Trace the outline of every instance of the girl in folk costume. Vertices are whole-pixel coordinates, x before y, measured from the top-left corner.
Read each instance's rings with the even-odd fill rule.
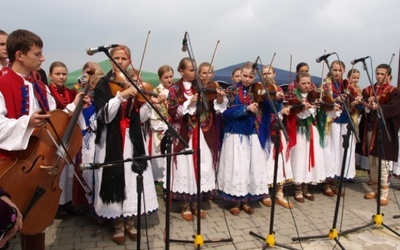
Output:
[[[239,67],[235,68],[232,72],[231,77],[232,83],[232,87],[234,90],[236,86],[241,79],[241,69],[242,68]]]
[[[65,86],[66,80],[67,80],[68,72],[66,65],[62,62],[58,61],[54,61],[50,66],[49,71],[50,84],[49,85],[50,91],[56,101],[57,105],[57,109],[64,109],[68,103],[72,101],[78,92],[74,89],[70,89]]]
[[[166,98],[169,94],[169,90],[173,84],[173,79],[174,71],[171,66],[167,65],[162,65],[158,70],[158,75],[160,80],[160,84],[155,88],[154,87],[154,92],[159,95],[160,103],[156,104],[155,105],[163,116],[169,121],[169,118],[167,102],[167,98]],[[149,155],[154,156],[161,154],[161,141],[168,127],[155,111],[153,110],[150,117],[150,128],[149,145],[148,143],[149,151]],[[165,158],[153,158],[151,162],[153,173],[154,180],[159,182],[163,181],[166,164]]]
[[[270,134],[271,116],[271,108],[268,102],[261,102],[259,105],[254,98],[253,87],[253,83],[255,79],[255,72],[252,67],[252,63],[249,62],[242,66],[241,77],[241,81],[237,85],[237,94],[227,110],[223,113],[224,125],[224,132],[218,170],[218,183],[222,198],[233,202],[233,206],[229,209],[232,215],[239,215],[242,208],[247,214],[254,214],[254,209],[249,205],[249,201],[253,201],[263,199],[268,197],[268,183],[266,179],[270,171],[267,166],[267,156],[270,150],[271,144]]]
[[[362,97],[362,89],[359,87],[360,71],[354,68],[348,72],[347,77],[347,81],[349,85],[347,92],[349,92],[351,97],[350,100],[352,101],[350,105],[350,110],[354,111],[351,116],[356,127],[359,132],[358,126],[360,119],[361,111],[363,110],[363,106],[358,104]],[[355,161],[356,166],[360,167],[360,168],[369,172],[369,168],[368,157],[358,153],[361,146],[361,144],[357,142],[356,147]],[[352,93],[350,93],[350,89]]]
[[[110,163],[120,162],[125,159],[143,156],[145,152],[139,114],[140,106],[136,101],[137,89],[133,86],[127,86],[116,91],[112,82],[121,73],[116,65],[112,64],[112,70],[97,82],[94,92],[94,103],[97,113],[97,121],[95,162],[101,163],[105,162]],[[148,161],[136,161],[134,164],[130,162],[115,164],[115,167],[96,169],[96,175],[94,207],[97,215],[114,219],[114,233],[112,239],[116,244],[123,244],[125,240],[125,233],[133,240],[137,239],[134,217],[138,216],[137,203],[138,199],[137,188],[137,172],[143,172],[143,185],[145,196],[141,197],[147,201],[141,203],[140,212],[145,213],[156,211],[158,207],[157,198],[151,169],[146,167]],[[121,45],[110,50],[111,57],[120,65],[122,69],[126,69],[130,63],[131,54],[128,47]]]
[[[349,108],[351,112],[351,117],[357,128],[358,128],[358,125],[360,113],[362,106],[359,106],[359,102],[362,100],[361,93],[362,91],[358,84],[360,77],[360,71],[354,68],[347,73],[347,78],[348,79],[344,80],[345,86],[345,91],[344,89],[346,100],[347,100],[349,104]]]
[[[343,135],[347,135],[347,126],[350,119],[344,109],[334,112],[332,111],[328,112],[325,141],[326,144],[324,148],[325,159],[326,181],[324,184],[324,194],[331,197],[337,194],[337,179],[340,175],[343,162],[343,155],[344,151],[343,144]],[[331,67],[332,75],[323,85],[323,94],[328,96],[336,103],[342,104],[345,100],[345,83],[347,82],[342,79],[345,72],[345,66],[343,62],[337,60],[332,62]],[[349,139],[349,145],[345,165],[345,174],[344,178],[351,179],[355,177],[355,141],[352,134]]]
[[[86,84],[90,84],[88,95],[91,99],[91,105],[83,109],[82,113],[85,119],[85,127],[82,131],[82,138],[81,161],[83,163],[93,163],[95,158],[95,141],[97,125],[96,116],[96,110],[95,106],[93,102],[94,97],[93,92],[95,87],[97,83],[105,74],[102,70],[99,64],[95,62],[90,61],[85,63],[82,69],[82,76],[77,80],[80,82],[73,87],[79,92],[83,90]],[[93,192],[92,197],[87,197],[87,200],[90,205],[91,210],[89,217],[90,221],[97,224],[102,225],[109,222],[108,220],[103,217],[100,217],[95,213],[93,205],[93,201],[95,197]],[[82,175],[87,184],[93,189],[96,181],[95,178],[95,170],[84,170]],[[87,72],[93,73],[89,76]]]
[[[296,75],[303,72],[308,73],[309,73],[309,65],[305,62],[301,62],[297,64],[296,69]],[[295,88],[297,88],[297,83],[295,79],[293,82],[289,83],[289,85],[287,91],[289,95],[292,93]],[[314,83],[311,83],[311,89],[315,89],[316,88]]]
[[[76,85],[75,88],[79,91],[85,87],[85,84],[90,84],[89,95],[93,104],[82,110],[85,119],[86,125],[85,129],[83,131],[82,152],[82,163],[90,163],[94,162],[95,148],[95,135],[97,127],[96,116],[96,111],[95,107],[93,103],[94,97],[93,92],[95,87],[97,83],[105,74],[102,70],[99,64],[95,62],[88,62],[83,65],[82,71],[82,77],[83,79],[79,79],[79,81],[85,81]],[[92,171],[86,171],[82,174],[91,179],[89,176]],[[90,77],[86,75],[88,71],[95,71]],[[85,82],[88,80],[89,78],[89,82]]]
[[[289,203],[287,199],[284,196],[283,188],[283,184],[287,182],[291,182],[293,177],[291,163],[288,157],[284,157],[284,153],[287,147],[287,142],[284,136],[282,131],[278,130],[277,119],[281,119],[283,119],[283,115],[289,114],[289,109],[283,109],[279,111],[282,107],[282,103],[284,98],[284,94],[282,89],[276,85],[274,78],[270,77],[265,77],[265,84],[276,92],[275,96],[275,101],[278,111],[278,118],[276,117],[274,113],[271,113],[271,127],[270,129],[271,145],[269,148],[267,165],[269,170],[267,177],[267,183],[270,183],[272,188],[274,173],[275,161],[278,160],[277,178],[276,195],[276,204],[280,205],[286,208],[293,208],[293,204]],[[262,204],[268,207],[272,206],[272,201],[270,197],[262,199]],[[280,147],[276,153],[275,149],[275,143],[278,138],[277,133],[279,131]],[[263,72],[268,69],[269,66],[263,68]],[[264,97],[264,103],[269,101]]]
[[[215,169],[217,161],[219,146],[219,138],[217,135],[218,129],[215,125],[215,119],[218,114],[224,111],[227,105],[227,100],[222,91],[218,90],[217,98],[213,100],[208,101],[209,110],[200,110],[200,114],[196,114],[198,98],[201,98],[196,89],[195,74],[195,69],[190,58],[184,58],[179,62],[178,71],[183,77],[169,89],[168,110],[174,126],[184,140],[188,142],[190,149],[194,149],[194,155],[177,155],[172,164],[171,189],[173,198],[182,201],[182,209],[181,214],[184,219],[190,221],[194,219],[194,215],[197,216],[196,196],[197,192],[197,182],[199,177],[197,175],[198,167],[201,167],[201,181],[200,183],[202,196],[211,196],[215,188]],[[184,145],[176,139],[173,144],[173,152],[179,152],[184,149]],[[198,142],[200,142],[201,152],[201,162],[197,162]],[[200,218],[205,218],[205,212],[201,210]],[[197,121],[197,116],[200,116],[200,122]],[[200,125],[200,133],[198,133],[198,125]]]
[[[225,96],[223,98],[219,97],[223,100],[224,106],[225,109],[229,101],[227,96],[225,90],[223,91],[218,82],[213,82],[214,75],[214,71],[211,63],[206,62],[202,62],[198,68],[198,73],[202,86],[204,86],[206,90],[206,98],[209,102],[214,100],[218,96],[216,91],[218,91]],[[217,150],[214,151],[213,156],[213,161],[215,166],[218,161],[219,157],[219,153],[221,145],[223,125],[222,122],[222,116],[220,111],[217,111],[218,115],[214,116],[213,125],[214,129],[212,131],[214,137],[220,139],[215,141]]]
[[[297,113],[292,111],[289,115],[287,121],[287,125],[290,139],[287,153],[290,154],[290,158],[293,170],[293,178],[295,185],[295,200],[302,203],[307,199],[313,202],[314,196],[308,191],[308,184],[316,184],[324,181],[325,177],[323,144],[324,136],[324,130],[326,118],[323,110],[315,108],[316,106],[308,102],[307,97],[309,92],[312,87],[311,78],[310,74],[304,72],[296,75],[296,80],[298,87],[294,91],[294,97],[301,101],[304,107],[301,111]]]
[[[76,179],[74,179],[74,165],[68,163],[64,168],[60,178],[60,182],[59,184],[62,191],[59,202],[60,206],[57,215],[59,219],[67,218],[69,213],[80,215],[83,215],[83,212],[77,209],[77,208],[87,204],[85,197],[85,192]],[[68,75],[68,70],[65,64],[59,61],[54,61],[49,68],[49,74],[50,82],[49,87],[51,95],[54,97],[57,105],[57,109],[65,109],[67,104],[72,102],[77,94],[76,89],[70,89],[65,86]],[[79,172],[75,173],[81,175],[82,174]]]

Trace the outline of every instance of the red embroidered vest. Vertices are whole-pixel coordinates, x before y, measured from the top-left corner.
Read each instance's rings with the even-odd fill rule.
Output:
[[[4,98],[7,111],[6,117],[12,119],[17,119],[22,116],[29,114],[29,102],[30,100],[28,86],[24,84],[24,79],[16,73],[13,70],[9,69],[6,74],[0,77],[0,91]],[[0,148],[0,159],[10,159],[15,158],[18,153],[17,151],[7,151]],[[44,90],[46,85],[42,82],[36,81]],[[47,99],[47,95],[46,91],[43,91],[45,99]]]

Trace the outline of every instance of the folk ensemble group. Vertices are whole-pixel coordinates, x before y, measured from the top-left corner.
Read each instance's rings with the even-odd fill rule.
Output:
[[[307,63],[297,64],[295,79],[285,91],[275,83],[275,69],[269,64],[262,68],[263,82],[256,82],[257,73],[252,63],[246,63],[232,72],[232,84],[225,89],[213,80],[213,67],[209,62],[197,63],[188,57],[182,58],[176,69],[181,78],[174,83],[174,67],[165,64],[158,69],[160,84],[153,89],[143,91],[158,112],[142,97],[137,88],[144,90],[146,83],[141,80],[140,73],[132,66],[130,49],[123,44],[110,49],[110,55],[127,74],[130,80],[111,62],[111,70],[105,74],[96,62],[87,62],[82,69],[82,76],[89,77],[90,91],[86,95],[81,92],[81,84],[69,90],[65,85],[68,69],[64,63],[57,61],[51,64],[48,74],[50,81],[46,86],[46,75],[40,77],[41,67],[44,57],[42,53],[43,43],[40,37],[28,30],[16,30],[9,34],[0,34],[0,39],[6,37],[6,57],[1,60],[0,95],[0,159],[12,159],[25,150],[35,129],[46,129],[48,112],[59,109],[72,114],[78,102],[83,98],[84,104],[78,122],[82,132],[82,146],[75,163],[117,163],[111,167],[88,170],[78,173],[93,189],[93,194],[85,196],[73,179],[74,168],[67,163],[59,184],[63,191],[58,204],[62,205],[72,201],[73,208],[85,203],[92,207],[92,216],[99,221],[109,221],[115,229],[111,239],[118,244],[124,244],[127,236],[134,241],[138,234],[135,222],[138,215],[137,174],[132,163],[123,160],[143,156],[157,156],[166,152],[163,145],[168,126],[164,121],[168,121],[189,147],[176,137],[172,137],[172,156],[170,180],[166,179],[166,159],[159,157],[148,160],[137,160],[134,165],[143,172],[144,195],[141,204],[141,213],[157,212],[158,204],[155,183],[169,184],[173,202],[180,202],[182,219],[192,222],[195,217],[206,218],[206,211],[197,207],[197,187],[199,181],[201,199],[213,199],[217,194],[229,204],[229,212],[237,217],[242,211],[250,215],[255,213],[252,203],[259,202],[266,206],[272,206],[271,193],[274,174],[274,166],[277,160],[276,204],[290,209],[295,206],[285,198],[284,189],[294,184],[294,198],[297,202],[314,201],[314,196],[308,186],[321,184],[324,194],[330,196],[338,195],[338,179],[341,173],[343,154],[343,135],[348,134],[348,123],[352,121],[361,140],[358,144],[350,133],[344,175],[345,181],[354,179],[356,172],[356,155],[369,167],[371,190],[364,195],[364,199],[376,199],[379,181],[381,190],[380,205],[388,205],[389,172],[397,169],[398,153],[398,136],[400,117],[400,91],[391,84],[392,72],[390,65],[380,64],[375,68],[376,83],[363,89],[358,86],[360,72],[354,68],[346,74],[344,61],[333,61],[325,81],[318,86],[312,82]],[[387,126],[391,141],[384,135],[381,141],[378,136],[380,125],[379,108]],[[11,202],[15,194],[11,194],[11,201],[3,206],[12,215],[21,216],[17,205]],[[381,179],[377,180],[379,160],[381,160]],[[279,120],[287,132],[289,140],[284,136]],[[193,154],[177,154],[186,150],[193,150]],[[7,190],[1,189],[4,197],[10,197]],[[14,227],[16,220],[4,225]],[[348,107],[349,115],[345,112],[344,105]]]

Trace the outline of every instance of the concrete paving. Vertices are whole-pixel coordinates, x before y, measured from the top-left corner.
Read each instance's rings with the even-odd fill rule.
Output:
[[[276,243],[275,248],[316,249],[374,249],[389,250],[400,249],[400,237],[389,230],[400,233],[400,220],[392,217],[400,213],[397,199],[400,197],[400,181],[396,179],[392,180],[389,206],[380,207],[380,212],[384,214],[382,218],[385,227],[380,226],[373,222],[373,217],[378,214],[376,201],[363,199],[363,194],[370,189],[366,184],[367,176],[357,177],[355,183],[344,183],[345,195],[341,200],[337,214],[335,211],[336,197],[331,198],[323,195],[321,186],[313,186],[311,190],[315,196],[314,202],[297,203],[293,198],[294,189],[290,186],[285,187],[285,192],[290,195],[290,202],[294,202],[294,208],[290,210],[277,205],[271,219],[271,209],[264,206],[260,203],[254,203],[255,215],[248,215],[242,211],[239,216],[232,216],[227,209],[229,205],[223,203],[219,198],[209,201],[201,202],[207,213],[207,218],[201,221],[199,238],[204,240],[205,244],[201,246],[195,246],[193,237],[198,231],[197,221],[189,222],[182,220],[179,209],[179,203],[173,201],[170,218],[170,231],[169,249],[179,250],[188,249],[219,249],[223,250],[262,249],[268,243]],[[87,217],[75,216],[65,220],[55,219],[46,232],[46,250],[93,249],[115,250],[124,249],[137,249],[137,242],[127,239],[125,245],[117,245],[111,241],[112,231],[111,226],[101,226],[91,223]],[[164,200],[159,196],[159,210],[155,213],[142,218],[142,223],[141,249],[162,250],[167,246],[164,240],[166,215]],[[19,236],[11,240],[10,249],[20,249]],[[328,234],[332,228],[339,233],[339,238],[335,240],[329,238]],[[293,237],[311,237],[300,241],[293,241]],[[350,233],[342,235],[342,232],[363,227]],[[256,236],[250,235],[250,231],[254,232]],[[337,218],[334,222],[335,213]]]

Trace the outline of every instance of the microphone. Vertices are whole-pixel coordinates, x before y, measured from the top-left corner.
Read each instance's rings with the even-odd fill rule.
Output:
[[[88,48],[86,51],[88,56],[89,54],[90,56],[96,53],[101,51],[105,51],[111,48],[117,47],[119,45],[117,44],[108,44],[110,45],[101,46],[93,48]]]
[[[185,52],[186,52],[188,48],[187,37],[187,32],[185,32],[184,37],[182,43],[182,51]]]
[[[368,56],[367,57],[356,59],[355,58],[352,62],[351,60],[351,63],[353,65],[361,61],[365,61],[367,58],[371,58]]]
[[[330,56],[334,54],[336,54],[336,52],[332,52],[334,53],[331,53],[323,55],[316,59],[316,62],[319,63],[324,60],[328,58]]]
[[[99,169],[100,167],[100,163],[83,163],[79,164],[79,167],[82,171],[89,170]]]

